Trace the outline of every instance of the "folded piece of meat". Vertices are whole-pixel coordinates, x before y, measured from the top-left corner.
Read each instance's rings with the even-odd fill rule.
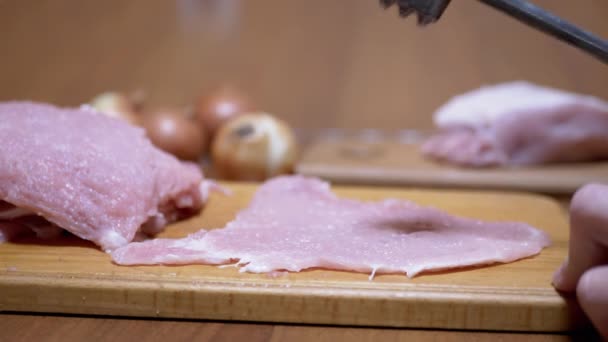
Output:
[[[46,239],[53,238],[60,235],[61,231],[61,228],[49,222],[45,219],[25,209],[16,207],[6,202],[0,200],[0,243],[8,241],[23,233],[31,231],[35,233],[39,238]]]
[[[168,223],[193,214],[201,210],[205,203],[210,183],[204,179],[201,171],[195,164],[182,162],[152,145],[143,130],[85,107],[76,109],[61,108],[48,104],[16,101],[0,103],[0,241],[8,239],[26,227],[41,228],[35,233],[42,235],[54,226],[62,228],[84,239],[90,240],[108,251],[127,244],[140,232],[151,234],[157,233]],[[26,222],[22,219],[33,215],[47,219],[46,228],[30,220]]]
[[[410,201],[392,199],[376,202],[367,202],[339,198],[332,193],[328,183],[316,179],[299,176],[281,176],[268,181],[259,188],[250,204],[222,229],[203,230],[181,239],[159,239],[132,243],[114,251],[111,258],[120,265],[155,264],[223,264],[235,262],[242,266],[241,270],[258,273],[284,270],[296,272],[308,268],[321,268],[362,272],[380,273],[404,273],[411,277],[421,272],[512,261],[534,255],[550,244],[548,236],[542,231],[523,223],[507,222],[489,222],[453,216],[434,208],[420,206]]]
[[[568,163],[608,159],[608,103],[597,98],[544,87],[521,81],[483,87],[455,97],[439,108],[434,117],[435,125],[439,128],[439,132],[425,141],[421,149],[423,155],[438,161],[464,166],[475,167],[521,165],[533,165],[555,163]]]

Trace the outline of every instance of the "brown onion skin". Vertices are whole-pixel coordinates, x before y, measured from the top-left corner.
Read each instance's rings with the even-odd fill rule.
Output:
[[[205,95],[201,96],[196,106],[196,116],[201,126],[201,130],[204,130],[208,138],[212,139],[223,124],[234,117],[250,111],[253,109],[250,99],[240,91],[233,87],[227,86],[222,86]]]
[[[200,130],[197,122],[187,117],[185,113],[179,110],[169,108],[167,109],[158,109],[142,116],[141,123],[142,127],[146,130],[146,134],[155,146],[173,155],[182,160],[196,161],[200,159],[204,152],[206,141],[203,131]]]
[[[91,100],[91,105],[97,110],[108,116],[121,119],[133,125],[139,125],[140,123],[139,111],[140,107],[139,104],[129,97],[119,92],[107,92],[105,93],[101,93]]]
[[[284,121],[265,113],[245,113],[230,120],[221,127],[214,139],[211,149],[213,168],[219,178],[237,181],[263,181],[276,175],[292,173],[297,155],[297,149],[295,137],[290,127]],[[269,164],[270,143],[272,144],[270,135],[261,133],[261,121],[263,117],[272,119],[276,124],[278,135],[287,148],[279,163],[273,167]]]

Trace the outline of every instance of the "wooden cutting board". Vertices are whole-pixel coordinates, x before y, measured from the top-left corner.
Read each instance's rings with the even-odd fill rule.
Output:
[[[480,192],[445,190],[387,189],[368,187],[334,187],[340,196],[365,200],[380,200],[388,197],[410,199],[424,205],[433,205],[454,214],[484,219],[523,221],[549,232],[554,244],[537,256],[509,264],[464,269],[459,271],[425,274],[409,279],[403,275],[378,275],[370,282],[367,274],[314,270],[274,277],[262,274],[239,273],[236,268],[197,265],[183,266],[146,266],[130,267],[113,265],[108,256],[90,243],[67,236],[51,243],[30,238],[0,245],[0,311],[19,311],[157,317],[284,322],[374,326],[533,331],[561,331],[569,329],[575,322],[570,318],[566,302],[550,285],[551,275],[566,256],[568,233],[565,211],[551,199],[537,195],[501,192]],[[214,194],[202,215],[173,225],[162,235],[166,237],[182,237],[201,228],[221,227],[232,218],[238,210],[246,206],[256,188],[254,184],[228,183],[228,187],[235,192],[231,197]]]
[[[413,185],[418,186],[521,190],[564,195],[572,194],[582,185],[591,182],[601,182],[608,183],[608,162],[569,164],[520,168],[470,169],[435,163],[424,158],[419,152],[419,145],[414,143],[402,143],[390,140],[372,142],[355,139],[348,139],[333,141],[321,139],[312,143],[304,152],[296,168],[297,172],[305,175],[316,176],[338,183],[389,185]]]

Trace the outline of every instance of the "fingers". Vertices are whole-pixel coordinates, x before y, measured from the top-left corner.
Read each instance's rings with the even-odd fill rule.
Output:
[[[559,290],[571,292],[576,290],[577,284],[585,271],[595,266],[608,264],[608,185],[591,184],[583,187],[575,193],[570,209],[570,238],[568,259],[556,273],[553,280],[554,286]]]
[[[580,279],[576,289],[577,297],[579,303],[593,324],[597,329],[604,339],[608,339],[608,265],[606,266],[598,266],[588,270],[584,273]]]

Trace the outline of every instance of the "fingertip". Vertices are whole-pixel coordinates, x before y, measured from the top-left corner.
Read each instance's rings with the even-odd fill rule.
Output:
[[[566,258],[565,260],[555,272],[554,272],[552,280],[552,284],[558,291],[563,292],[575,292],[577,289],[577,285],[579,282],[580,275],[575,273],[572,269],[569,264],[569,258]]]
[[[571,200],[570,208],[571,220],[574,225],[575,222],[578,229],[583,229],[596,228],[599,230],[603,227],[602,223],[605,223],[608,219],[608,215],[605,210],[608,208],[608,198],[606,195],[608,192],[608,186],[595,183],[591,183],[583,186],[576,191]],[[599,223],[599,229],[594,223]]]
[[[608,283],[608,266],[597,266],[586,271],[581,277],[577,285],[577,295],[581,301],[595,302],[608,300],[608,289],[605,284]]]
[[[567,261],[564,261],[560,266],[554,273],[552,279],[552,284],[557,290],[562,291],[566,291],[568,290],[566,286],[565,287],[564,275],[565,269],[567,266]]]

